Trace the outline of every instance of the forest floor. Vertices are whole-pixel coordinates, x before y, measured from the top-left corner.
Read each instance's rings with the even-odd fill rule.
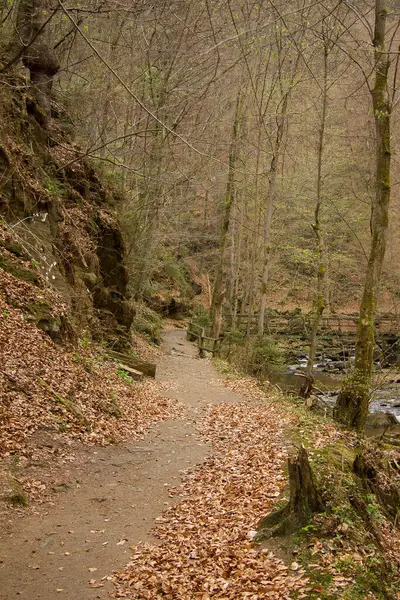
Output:
[[[8,512],[0,533],[0,600],[16,598],[51,600],[57,595],[70,600],[84,600],[106,596],[112,584],[103,578],[110,575],[113,570],[126,564],[131,554],[131,546],[139,542],[152,540],[151,530],[157,518],[167,506],[178,501],[178,496],[172,496],[169,489],[177,485],[183,471],[203,461],[211,447],[200,436],[195,426],[205,406],[210,404],[238,402],[240,398],[221,383],[209,361],[198,360],[196,349],[184,340],[184,332],[177,330],[166,333],[163,356],[157,366],[157,378],[162,384],[162,394],[181,402],[185,406],[181,418],[155,423],[143,441],[133,440],[122,444],[103,447],[78,445],[70,450],[75,454],[74,461],[61,467],[57,474],[56,500],[36,506],[27,516],[21,508]]]
[[[260,519],[269,512],[285,487],[284,464],[289,450],[288,433],[296,429],[307,442],[308,426],[312,432],[312,449],[317,452],[331,443],[348,443],[347,436],[328,423],[316,425],[286,406],[281,396],[261,390],[251,378],[220,377],[210,361],[197,358],[197,349],[186,341],[184,330],[173,330],[165,333],[163,352],[158,361],[157,378],[163,394],[182,405],[182,410],[171,419],[153,424],[145,437],[106,447],[78,445],[70,450],[79,457],[59,468],[57,492],[50,500],[27,509],[8,512],[0,530],[0,599],[52,600],[59,597],[71,600],[105,599],[110,596],[142,600],[164,598],[184,600],[246,600],[305,598],[379,598],[368,592],[359,595],[345,594],[345,590],[357,584],[354,568],[363,572],[373,550],[355,545],[346,538],[347,525],[340,530],[335,520],[335,533],[326,540],[311,539],[312,571],[321,575],[322,584],[303,569],[291,544],[255,550],[251,542]],[[351,575],[347,575],[338,557],[352,567]]]

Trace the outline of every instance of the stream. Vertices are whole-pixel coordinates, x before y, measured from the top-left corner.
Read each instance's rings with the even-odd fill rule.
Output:
[[[333,410],[343,379],[354,362],[354,356],[350,356],[345,360],[336,360],[319,356],[314,366],[315,386],[315,394],[327,407],[330,413]],[[382,368],[376,365],[373,388],[371,395],[370,413],[390,413],[395,416],[400,425],[400,371],[398,367]],[[302,375],[307,365],[307,355],[299,355],[295,363],[288,365],[281,370],[273,372],[268,376],[271,383],[277,384],[283,391],[295,394],[299,392],[302,381]]]

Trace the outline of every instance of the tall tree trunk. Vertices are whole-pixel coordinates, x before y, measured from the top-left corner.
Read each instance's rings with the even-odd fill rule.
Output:
[[[210,314],[212,326],[212,336],[218,338],[220,333],[222,318],[222,307],[225,294],[224,283],[224,261],[230,223],[232,205],[234,201],[235,191],[235,173],[238,151],[238,141],[240,133],[240,127],[243,101],[240,89],[237,95],[230,148],[227,185],[224,203],[223,215],[220,233],[219,253],[219,257],[217,265],[210,310]]]
[[[389,57],[385,50],[385,35],[387,12],[387,0],[375,0],[375,27],[373,43],[375,50],[375,84],[371,91],[374,114],[376,134],[376,192],[371,209],[371,217],[372,239],[360,309],[356,345],[355,369],[344,383],[338,398],[335,414],[337,420],[360,432],[364,429],[369,407],[369,399],[372,374],[374,346],[374,321],[382,268],[386,247],[389,216],[389,206],[391,190],[390,179],[391,157],[391,142],[390,127],[391,105],[387,94],[389,62]]]
[[[310,348],[306,371],[304,380],[300,390],[300,395],[304,398],[308,398],[312,391],[314,381],[313,366],[315,361],[317,348],[317,337],[319,330],[321,318],[325,307],[324,296],[324,282],[325,272],[323,242],[320,219],[320,215],[322,204],[322,168],[325,134],[328,96],[328,56],[329,52],[328,43],[325,39],[324,44],[324,71],[322,95],[322,107],[320,127],[319,132],[317,165],[317,196],[315,208],[313,228],[315,236],[315,248],[317,260],[317,278],[313,310],[310,340]]]
[[[230,324],[230,328],[233,329],[234,327],[234,321],[236,298],[236,283],[238,275],[237,268],[236,236],[236,229],[237,229],[235,221],[235,205],[232,206],[233,215],[231,227],[230,263],[229,293]]]
[[[147,176],[143,184],[143,189],[141,195],[141,200],[143,203],[143,227],[139,241],[138,252],[139,255],[136,260],[136,271],[134,275],[135,297],[139,301],[143,299],[152,276],[155,262],[154,260],[157,249],[157,235],[159,223],[160,213],[162,206],[162,172],[164,164],[164,135],[161,125],[157,122],[153,123],[152,141],[147,168]]]
[[[285,58],[280,55],[282,51],[280,38],[278,37],[277,42],[279,66],[279,81],[281,102],[281,106],[276,118],[277,122],[276,136],[273,144],[271,160],[268,177],[268,190],[267,203],[264,224],[264,257],[262,278],[260,307],[258,321],[258,335],[262,336],[264,334],[265,322],[265,310],[266,306],[271,254],[271,240],[272,218],[276,192],[276,184],[278,164],[282,151],[282,144],[287,118],[287,112],[290,96],[294,85],[297,72],[301,57],[301,52],[298,53],[291,69],[290,73],[285,75],[283,68]],[[285,83],[287,76],[289,80]]]
[[[159,121],[148,118],[146,136],[146,146],[145,150],[148,154],[145,167],[145,176],[142,182],[140,200],[142,207],[142,217],[143,225],[137,241],[137,251],[136,266],[133,279],[134,279],[135,297],[139,301],[143,299],[152,277],[156,263],[155,258],[159,241],[158,237],[160,214],[164,203],[163,188],[163,172],[165,159],[166,135],[163,127]],[[145,90],[154,107],[154,112],[158,119],[167,122],[169,116],[166,108],[168,77],[164,73],[153,67],[149,60],[145,76],[146,86]],[[147,148],[147,136],[149,136],[149,144]]]
[[[280,156],[283,137],[286,120],[288,101],[290,92],[289,91],[283,96],[282,106],[280,112],[277,116],[277,129],[273,149],[269,172],[268,183],[268,190],[266,210],[264,221],[264,256],[260,308],[258,322],[258,333],[261,337],[264,332],[264,328],[265,312],[267,296],[267,288],[269,277],[269,273],[271,249],[271,233],[272,219],[276,190],[276,184],[278,161]]]

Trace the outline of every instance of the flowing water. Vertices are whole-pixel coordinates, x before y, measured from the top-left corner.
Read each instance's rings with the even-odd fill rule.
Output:
[[[370,413],[384,412],[393,414],[400,423],[400,369],[376,369],[371,397],[370,408]],[[354,357],[350,356],[346,361],[341,360],[322,359],[314,365],[315,386],[314,391],[316,396],[320,398],[327,406],[332,411],[336,401],[344,376],[354,361]],[[300,356],[295,364],[288,365],[280,371],[274,372],[269,376],[269,380],[280,387],[283,391],[295,394],[299,392],[303,378],[302,376],[307,364],[307,356]]]

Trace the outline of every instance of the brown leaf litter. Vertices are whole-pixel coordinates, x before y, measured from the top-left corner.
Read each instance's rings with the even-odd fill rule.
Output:
[[[202,427],[205,438],[213,443],[215,453],[207,458],[205,463],[188,474],[182,486],[176,491],[183,497],[179,504],[166,510],[158,522],[155,533],[160,540],[159,546],[140,545],[135,548],[131,561],[124,572],[117,574],[115,597],[148,600],[163,598],[186,600],[217,598],[259,600],[263,598],[280,599],[290,598],[291,592],[298,590],[298,598],[307,598],[307,579],[302,568],[293,569],[268,550],[258,551],[252,547],[251,540],[258,522],[269,511],[285,485],[282,464],[286,456],[283,429],[288,423],[272,403],[255,404],[249,400],[236,405],[221,405],[210,407]]]
[[[116,597],[140,600],[174,599],[185,600],[256,600],[318,597],[320,593],[326,593],[326,589],[309,580],[300,560],[286,564],[269,549],[256,549],[251,542],[260,519],[270,512],[285,486],[286,479],[282,467],[287,457],[287,447],[283,432],[299,425],[299,419],[293,410],[281,410],[284,399],[271,392],[265,393],[253,378],[226,380],[226,384],[246,399],[238,405],[221,405],[210,407],[201,427],[203,437],[213,445],[214,453],[200,466],[188,473],[181,487],[173,491],[181,496],[181,502],[167,509],[158,520],[154,533],[159,540],[158,545],[140,544],[133,548],[132,560],[123,571],[115,575]],[[308,567],[331,578],[329,589],[332,598],[346,597],[346,591],[354,582],[354,577],[343,574],[338,558],[363,566],[371,549],[362,548],[350,537],[346,538],[347,527],[344,523],[338,527],[333,540],[312,540],[313,565]],[[351,436],[326,422],[312,432],[311,446],[319,447],[341,441],[351,443]],[[382,532],[390,555],[398,537],[394,535],[393,530],[382,524]],[[373,593],[366,593],[366,598],[377,598]]]
[[[93,345],[84,343],[77,347],[61,347],[26,318],[25,306],[43,299],[51,302],[55,315],[64,315],[65,308],[53,292],[22,281],[0,269],[0,458],[4,459],[0,469],[5,473],[11,463],[38,460],[50,455],[52,461],[58,457],[73,456],[73,440],[91,444],[107,444],[128,438],[142,436],[152,422],[181,414],[181,408],[177,402],[162,396],[159,384],[153,381],[133,382],[123,377],[116,364],[109,360]],[[25,480],[18,477],[18,482],[29,493],[30,499],[44,494],[42,482]],[[39,447],[37,435],[52,439]],[[0,495],[6,493],[8,479],[5,475]],[[12,307],[18,301],[19,308]]]

